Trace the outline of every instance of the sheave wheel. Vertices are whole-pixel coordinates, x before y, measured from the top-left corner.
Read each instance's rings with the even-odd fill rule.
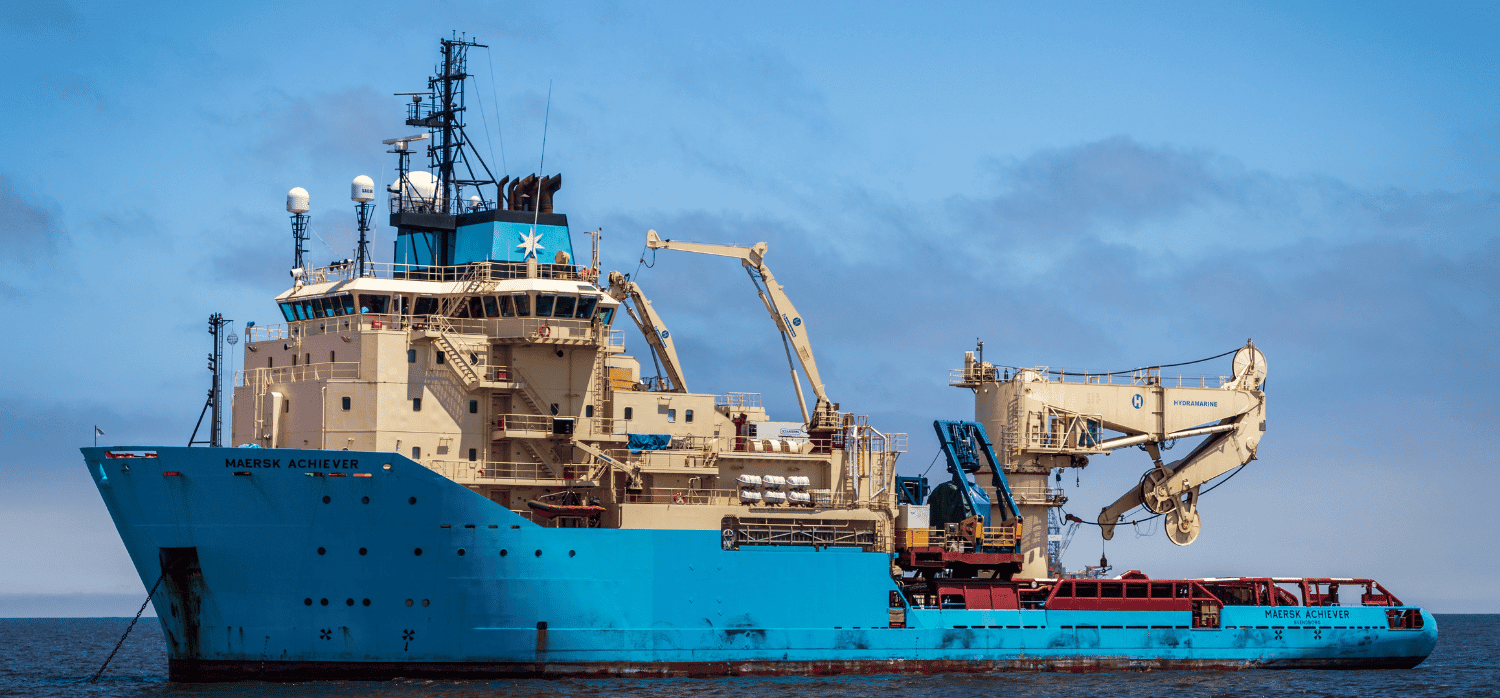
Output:
[[[1200,519],[1196,512],[1190,514],[1185,518],[1180,515],[1178,510],[1173,510],[1165,514],[1165,526],[1166,532],[1171,542],[1179,546],[1186,546],[1192,543],[1198,537],[1200,530]]]
[[[1140,496],[1143,506],[1153,514],[1164,514],[1174,508],[1171,496],[1168,494],[1165,484],[1167,477],[1160,470],[1154,469],[1148,471],[1143,475],[1140,486]]]

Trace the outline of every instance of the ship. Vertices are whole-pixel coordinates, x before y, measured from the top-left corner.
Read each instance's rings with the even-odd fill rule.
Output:
[[[948,469],[939,483],[895,472],[908,440],[831,400],[818,372],[807,323],[767,265],[768,247],[687,242],[647,231],[648,248],[718,256],[745,268],[783,343],[800,414],[774,420],[758,393],[694,394],[666,324],[635,279],[601,271],[596,230],[588,263],[575,258],[568,216],[553,209],[562,175],[495,179],[462,128],[466,53],[481,44],[457,36],[442,41],[439,70],[406,106],[406,123],[421,132],[385,141],[398,164],[385,201],[395,236],[391,263],[372,261],[363,234],[377,204],[373,179],[356,177],[351,191],[362,233],[355,257],[315,267],[304,259],[309,194],[299,187],[288,195],[295,247],[290,286],[275,297],[282,323],[244,326],[243,370],[234,373],[229,447],[218,436],[218,374],[209,401],[215,416],[209,446],[118,445],[81,448],[84,460],[160,619],[172,681],[599,676],[686,677],[863,673],[1288,668],[1403,668],[1420,664],[1436,645],[1436,620],[1371,579],[1255,577],[1153,579],[1135,569],[1112,578],[1061,573],[1046,525],[1065,499],[1047,477],[1119,448],[1141,447],[1154,461],[1139,485],[1101,512],[1097,524],[1107,538],[1129,511],[1162,518],[1173,543],[1188,545],[1198,535],[1200,489],[1253,459],[1265,424],[1265,356],[1250,342],[1234,352],[1230,377],[1184,384],[1152,368],[1112,375],[996,366],[970,351],[948,382],[975,395],[974,419],[932,422]],[[624,351],[625,332],[640,332],[656,375]],[[1204,439],[1181,460],[1162,462],[1163,447],[1196,436]],[[412,164],[425,145],[428,167]]]

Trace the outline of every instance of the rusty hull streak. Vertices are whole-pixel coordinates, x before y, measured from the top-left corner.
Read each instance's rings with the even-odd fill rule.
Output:
[[[1400,657],[1373,659],[1284,659],[1265,662],[1179,659],[1144,659],[1125,657],[1094,657],[1086,658],[1025,658],[976,661],[946,660],[755,661],[642,663],[619,662],[542,664],[538,663],[362,662],[297,662],[170,659],[168,664],[171,682],[348,680],[385,680],[399,678],[564,678],[587,677],[672,678],[705,678],[767,676],[806,676],[1020,672],[1084,673],[1118,671],[1286,669],[1406,669],[1420,664],[1426,657]]]

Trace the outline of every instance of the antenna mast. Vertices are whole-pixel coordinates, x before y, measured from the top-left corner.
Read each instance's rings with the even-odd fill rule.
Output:
[[[189,446],[204,444],[213,447],[222,447],[222,420],[221,403],[222,399],[221,366],[225,343],[224,327],[233,321],[224,319],[221,313],[213,313],[208,320],[209,332],[213,337],[213,349],[208,358],[208,367],[212,373],[211,387],[208,393],[207,400],[189,442]],[[211,420],[208,440],[199,442],[196,437],[202,425],[204,416],[211,412]]]
[[[430,103],[424,108],[417,99],[409,106],[407,125],[429,128],[433,141],[428,150],[430,165],[437,178],[437,196],[441,200],[436,212],[456,214],[462,211],[462,188],[469,185],[482,190],[482,185],[496,185],[496,203],[501,200],[498,184],[482,158],[467,137],[462,118],[465,107],[466,56],[470,47],[489,48],[474,41],[456,38],[441,40],[442,60],[438,75],[429,78]],[[483,169],[483,177],[474,171],[470,157]]]
[[[307,214],[309,210],[309,194],[303,187],[295,187],[288,192],[287,199],[287,211],[293,214],[291,218],[293,227],[294,247],[294,258],[293,269],[298,270],[305,269],[304,262],[305,249],[303,244],[308,240],[306,229],[307,223],[310,218]]]
[[[356,254],[356,278],[364,278],[366,271],[366,267],[370,260],[367,234],[370,229],[370,221],[374,208],[373,202],[374,196],[374,181],[370,177],[362,175],[355,178],[351,185],[351,200],[355,201],[359,235]]]

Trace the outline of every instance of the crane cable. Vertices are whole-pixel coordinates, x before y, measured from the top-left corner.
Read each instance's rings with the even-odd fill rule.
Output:
[[[1242,347],[1237,348],[1217,355],[1197,360],[1170,364],[1140,367],[1133,369],[1105,373],[1073,372],[1074,375],[1107,376],[1132,374],[1145,370],[1184,366],[1209,361],[1237,353]],[[1018,371],[1025,370],[1037,370],[1023,367],[1002,365],[997,367]],[[1041,372],[1053,375],[1062,375],[1064,371],[1048,369]]]
[[[1250,463],[1244,463],[1212,486],[1200,493],[1199,497],[1212,491],[1221,485],[1227,482],[1245,468]],[[1146,518],[1127,521],[1120,521],[1112,525],[1133,525],[1146,522],[1165,515],[1165,513],[1155,515]],[[1076,522],[1102,527],[1106,525],[1084,520],[1077,517],[1072,517]],[[1072,516],[1060,507],[1058,508],[1066,516]]]

